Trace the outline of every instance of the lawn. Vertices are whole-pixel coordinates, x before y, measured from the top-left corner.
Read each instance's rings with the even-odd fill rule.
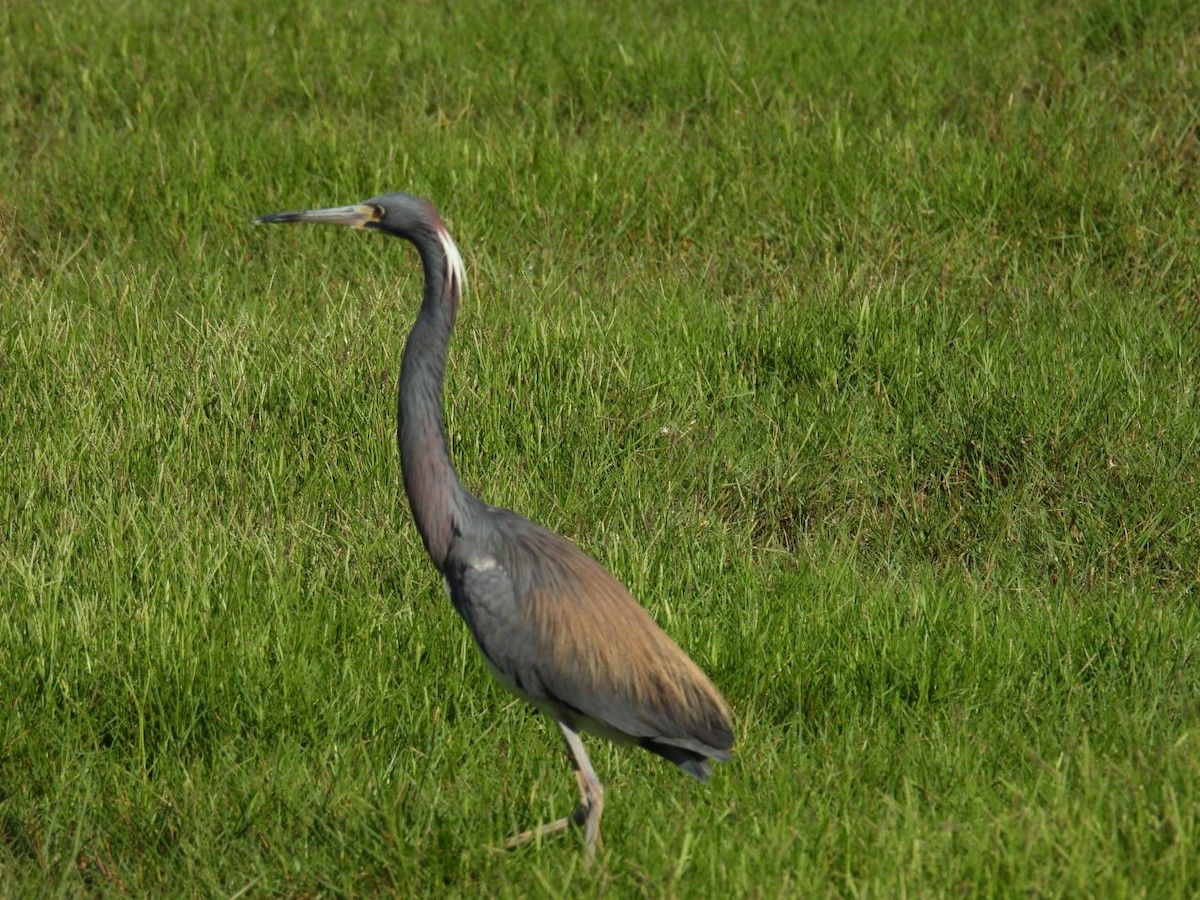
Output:
[[[48,3],[0,5],[0,666],[0,896],[528,895],[699,896],[1197,896],[1200,880],[1200,12],[1192,2],[843,3],[328,2]],[[416,254],[400,243],[338,229],[253,227],[256,214],[351,203],[391,189],[425,195],[439,207],[467,261],[468,286],[449,360],[446,424],[456,464],[471,491],[564,533],[611,569],[720,686],[734,711],[737,752],[704,787],[645,752],[587,741],[607,794],[604,850],[589,870],[575,834],[500,855],[505,835],[570,811],[576,786],[552,726],[493,683],[423,551],[401,488],[394,439],[396,364],[422,288]]]

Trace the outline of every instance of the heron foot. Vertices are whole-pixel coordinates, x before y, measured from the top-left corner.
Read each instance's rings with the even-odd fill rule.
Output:
[[[585,865],[590,866],[594,860],[597,844],[603,849],[603,843],[600,833],[600,820],[604,804],[604,790],[592,766],[577,732],[563,719],[556,722],[564,739],[579,790],[580,804],[571,815],[512,836],[505,842],[505,850],[511,850],[532,840],[563,831],[574,825],[585,829]]]
[[[511,851],[529,842],[539,840],[544,837],[560,833],[572,827],[585,827],[592,818],[590,809],[580,804],[570,815],[528,830],[522,831],[506,839],[503,848],[505,852]],[[603,842],[600,836],[597,822],[589,835],[589,840],[585,853],[585,861],[589,866],[594,859],[595,844],[599,843],[602,849]]]

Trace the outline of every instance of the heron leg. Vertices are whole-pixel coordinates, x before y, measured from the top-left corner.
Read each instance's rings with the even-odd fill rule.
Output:
[[[506,840],[504,849],[511,850],[529,841],[563,831],[573,825],[585,827],[585,861],[590,864],[594,858],[596,845],[603,846],[599,828],[603,804],[603,788],[591,764],[579,735],[564,723],[556,722],[563,737],[580,792],[580,804],[571,815],[517,834]]]
[[[597,843],[602,849],[603,843],[600,834],[600,821],[604,800],[604,792],[603,787],[591,764],[583,744],[577,732],[560,721],[558,724],[569,751],[580,792],[580,804],[572,817],[577,824],[583,824],[585,831],[585,858],[589,865],[594,858]]]

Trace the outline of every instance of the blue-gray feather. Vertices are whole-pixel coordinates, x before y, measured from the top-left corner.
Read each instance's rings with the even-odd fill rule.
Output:
[[[452,545],[445,572],[452,600],[468,624],[486,660],[507,687],[556,718],[617,741],[634,743],[666,758],[702,781],[708,774],[707,759],[728,760],[733,738],[723,702],[709,681],[605,569],[565,539],[510,511],[490,508],[482,515],[487,527],[477,530],[465,524]]]

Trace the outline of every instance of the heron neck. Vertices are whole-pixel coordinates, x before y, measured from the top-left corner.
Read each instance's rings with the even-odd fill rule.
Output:
[[[458,298],[456,285],[447,283],[444,260],[420,248],[425,271],[426,288],[421,310],[407,340],[402,360],[398,389],[398,415],[397,436],[406,491],[417,527],[428,553],[439,570],[445,565],[456,522],[470,498],[458,478],[449,454],[443,418],[443,388],[446,362]]]

